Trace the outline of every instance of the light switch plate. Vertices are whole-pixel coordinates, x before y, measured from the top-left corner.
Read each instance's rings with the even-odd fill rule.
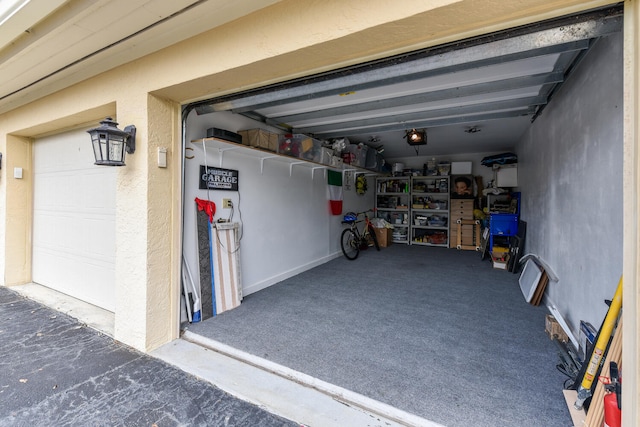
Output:
[[[15,167],[14,170],[14,178],[17,179],[22,179],[23,177],[23,168],[19,167]]]
[[[166,148],[158,147],[158,167],[162,168],[166,168],[167,166],[167,150]]]

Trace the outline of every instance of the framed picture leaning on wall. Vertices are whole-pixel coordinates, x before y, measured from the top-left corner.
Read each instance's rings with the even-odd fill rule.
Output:
[[[466,198],[471,199],[475,197],[474,184],[474,176],[470,174],[466,175],[452,175],[450,180],[451,184],[451,198]]]

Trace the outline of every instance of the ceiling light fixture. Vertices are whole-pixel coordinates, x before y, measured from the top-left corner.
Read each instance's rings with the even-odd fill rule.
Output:
[[[419,145],[427,145],[427,139],[426,130],[420,130],[412,129],[405,132],[405,138],[407,139],[407,143],[411,146],[415,146],[416,153],[418,156],[419,152]]]

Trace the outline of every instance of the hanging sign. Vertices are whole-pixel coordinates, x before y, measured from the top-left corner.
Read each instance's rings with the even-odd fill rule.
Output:
[[[203,165],[200,166],[200,172],[199,189],[223,190],[238,191],[238,171],[236,170],[225,169],[213,167],[206,167]]]

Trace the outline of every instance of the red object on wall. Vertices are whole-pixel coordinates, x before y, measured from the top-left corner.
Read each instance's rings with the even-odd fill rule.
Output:
[[[207,200],[203,200],[195,197],[195,201],[197,205],[198,209],[198,211],[203,211],[208,215],[210,224],[211,223],[213,223],[213,218],[215,214],[216,208],[215,203],[211,201]]]

